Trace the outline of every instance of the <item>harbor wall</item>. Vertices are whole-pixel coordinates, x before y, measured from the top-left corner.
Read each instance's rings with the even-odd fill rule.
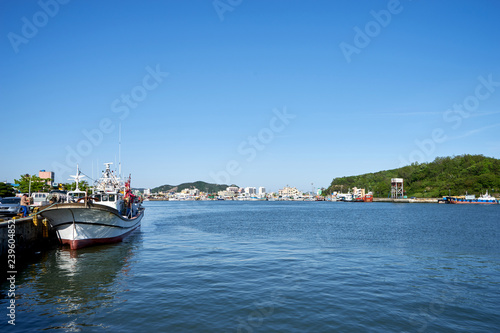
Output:
[[[414,199],[408,198],[401,199],[383,198],[373,198],[373,202],[383,202],[404,203],[437,203],[441,199],[439,198],[418,198]]]
[[[47,220],[42,219],[34,216],[24,218],[0,219],[0,277],[10,270],[9,265],[13,264],[16,269],[21,267],[32,254],[39,251],[46,250],[59,245],[59,241],[55,230],[50,225]],[[8,260],[15,260],[13,262]]]

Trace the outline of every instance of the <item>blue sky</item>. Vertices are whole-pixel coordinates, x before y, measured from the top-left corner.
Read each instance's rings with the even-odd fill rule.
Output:
[[[134,187],[149,187],[193,181],[224,182],[245,186],[264,186],[272,191],[289,184],[307,192],[313,187],[327,187],[333,178],[395,168],[409,163],[431,161],[437,156],[477,154],[500,158],[500,5],[499,1],[295,1],[291,0],[149,1],[86,1],[78,0],[0,1],[0,87],[3,141],[0,180],[12,181],[24,173],[37,174],[40,169],[55,171],[57,181],[66,182],[78,163],[85,174],[96,177],[102,163],[118,161],[119,127],[121,123],[121,157],[123,174],[131,173]]]

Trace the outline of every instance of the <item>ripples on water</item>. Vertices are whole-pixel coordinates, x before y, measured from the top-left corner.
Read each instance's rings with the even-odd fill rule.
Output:
[[[72,251],[60,249],[41,254],[18,275],[17,317],[15,331],[51,330],[93,332],[110,331],[211,332],[493,332],[500,331],[500,206],[467,206],[415,204],[302,202],[148,202],[141,230],[121,243]],[[7,287],[3,284],[0,305],[5,309]]]

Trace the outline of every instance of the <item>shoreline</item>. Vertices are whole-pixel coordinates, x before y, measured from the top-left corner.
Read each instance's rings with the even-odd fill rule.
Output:
[[[413,199],[407,198],[400,199],[384,198],[373,198],[373,202],[381,202],[404,203],[439,203],[443,198],[417,198]],[[268,201],[272,202],[285,201],[290,201],[313,202],[333,202],[328,200],[294,200],[290,199],[286,200],[282,200],[278,199],[274,200],[229,200],[205,199],[195,199],[179,200],[157,199],[148,199],[144,201],[171,201],[175,202],[182,201],[243,201],[247,202],[258,201]],[[344,202],[342,201],[334,201],[337,202]]]

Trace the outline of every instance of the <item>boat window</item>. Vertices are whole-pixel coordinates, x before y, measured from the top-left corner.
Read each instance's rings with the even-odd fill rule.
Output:
[[[114,202],[115,200],[115,195],[114,194],[110,194],[109,197],[109,201]]]
[[[103,195],[102,197],[102,201],[108,201],[108,195]]]
[[[96,198],[96,201],[100,201],[101,199],[101,195],[100,194],[97,194],[93,196]]]

